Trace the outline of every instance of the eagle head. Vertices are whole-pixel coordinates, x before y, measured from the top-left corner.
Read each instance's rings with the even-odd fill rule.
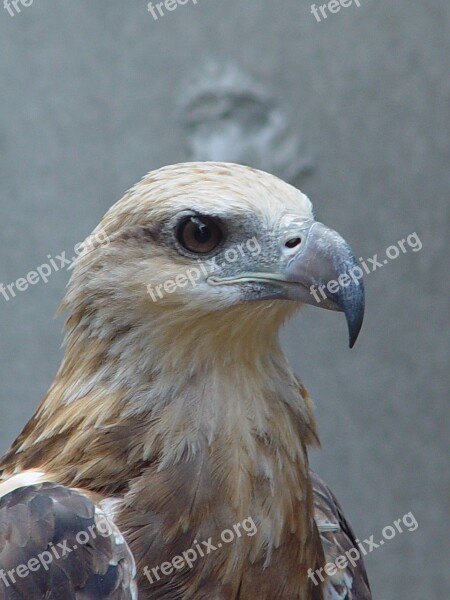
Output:
[[[349,246],[338,233],[315,220],[311,202],[301,191],[271,175],[251,168],[234,164],[205,162],[172,165],[149,173],[109,210],[93,235],[93,240],[105,235],[108,243],[92,245],[77,260],[64,304],[79,319],[88,318],[91,328],[97,326],[99,335],[112,335],[110,328],[139,330],[146,329],[161,334],[159,346],[163,351],[173,337],[189,336],[191,346],[207,348],[208,331],[218,339],[252,338],[256,349],[272,330],[276,334],[282,322],[303,304],[344,312],[348,323],[350,346],[354,345],[362,324],[364,309],[364,289],[362,280],[350,276],[357,263]]]

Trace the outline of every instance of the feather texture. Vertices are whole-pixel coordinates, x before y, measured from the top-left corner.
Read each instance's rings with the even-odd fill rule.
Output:
[[[335,500],[309,470],[307,448],[318,443],[312,402],[300,381],[295,377],[278,343],[279,328],[299,308],[295,302],[279,300],[249,303],[238,289],[215,290],[203,280],[152,303],[146,289],[193,267],[192,258],[177,250],[173,234],[176,215],[192,209],[227,221],[236,242],[251,234],[266,236],[259,261],[272,262],[278,223],[285,212],[312,218],[311,203],[301,192],[269,175],[241,166],[208,163],[170,166],[148,175],[109,211],[94,233],[106,232],[109,242],[79,256],[61,310],[67,311],[65,356],[57,375],[41,405],[0,463],[1,529],[3,540],[0,561],[5,568],[45,550],[64,536],[72,542],[74,529],[94,524],[96,511],[104,512],[116,534],[74,551],[62,568],[56,561],[47,575],[40,571],[5,591],[8,599],[41,597],[62,598],[134,598],[134,561],[140,600],[254,600],[276,599],[322,600],[332,588],[338,594],[346,587],[341,577],[316,587],[306,573],[322,568],[334,544],[353,539]],[[240,535],[213,553],[173,571],[169,577],[149,577],[148,572],[206,540],[220,541],[222,533],[250,517],[257,530],[251,535]],[[371,597],[356,570],[348,574],[354,583],[348,599],[367,600]],[[334,518],[340,531],[332,538],[318,529],[315,519]],[[245,271],[245,256],[236,267]]]

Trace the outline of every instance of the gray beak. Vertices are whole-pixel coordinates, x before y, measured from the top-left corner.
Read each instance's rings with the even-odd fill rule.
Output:
[[[344,239],[335,231],[318,222],[312,221],[304,221],[299,228],[294,229],[289,226],[289,239],[293,240],[298,235],[302,242],[296,247],[293,246],[291,256],[283,272],[287,282],[298,285],[286,285],[287,298],[327,309],[344,312],[347,321],[349,333],[349,347],[353,347],[359,334],[363,322],[365,301],[364,286],[362,279],[362,270],[355,258],[351,249]]]
[[[207,281],[211,285],[217,286],[228,285],[257,285],[256,292],[254,288],[249,300],[259,300],[288,299],[331,310],[344,312],[348,324],[350,349],[354,346],[363,322],[365,298],[362,278],[363,270],[358,264],[348,244],[337,232],[314,220],[293,217],[287,226],[281,227],[276,233],[276,243],[280,245],[275,264],[272,252],[256,265],[250,264],[251,270],[235,273],[230,276],[210,276]]]

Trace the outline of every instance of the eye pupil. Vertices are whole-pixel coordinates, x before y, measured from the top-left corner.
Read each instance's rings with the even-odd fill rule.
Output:
[[[201,244],[208,242],[211,236],[211,232],[209,228],[206,224],[202,223],[199,223],[196,231],[194,235],[197,242]]]
[[[177,234],[177,238],[180,244],[187,250],[191,252],[200,254],[210,252],[216,248],[221,242],[223,238],[223,234],[220,226],[211,218],[204,216],[197,215],[184,218],[178,228]]]

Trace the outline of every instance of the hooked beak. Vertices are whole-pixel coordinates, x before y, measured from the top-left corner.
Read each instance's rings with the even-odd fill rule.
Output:
[[[260,265],[260,270],[241,272],[238,276],[226,277],[212,276],[207,280],[211,285],[242,284],[264,284],[266,292],[258,295],[256,299],[267,299],[284,298],[331,310],[345,312],[349,334],[349,347],[353,348],[363,323],[365,299],[362,272],[347,242],[335,231],[311,219],[294,219],[280,233],[279,237],[281,244],[280,255],[276,257],[276,263]]]
[[[288,285],[288,298],[327,309],[344,312],[347,322],[349,334],[349,347],[353,348],[363,323],[365,300],[364,286],[362,278],[362,271],[357,262],[349,245],[338,233],[319,222],[313,222],[302,231],[304,236],[298,250],[292,257],[285,268],[284,273],[286,280],[295,285]]]

